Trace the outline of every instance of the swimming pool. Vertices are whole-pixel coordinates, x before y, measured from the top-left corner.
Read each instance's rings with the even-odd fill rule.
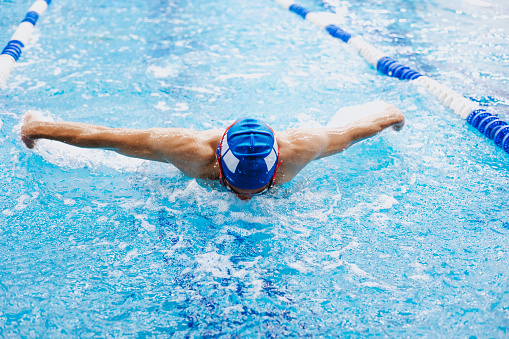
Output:
[[[506,337],[509,329],[509,251],[508,155],[415,85],[380,75],[353,50],[273,2],[195,1],[99,1],[88,7],[75,0],[55,1],[39,21],[31,44],[25,50],[0,99],[1,214],[0,337],[236,337],[310,336],[315,337],[420,336],[433,337]],[[221,189],[184,177],[173,167],[125,158],[112,153],[70,148],[43,141],[33,153],[22,146],[16,127],[26,110],[38,110],[53,118],[120,127],[182,126],[196,129],[223,128],[238,117],[249,115],[264,119],[276,129],[325,125],[340,108],[380,99],[402,108],[408,123],[400,133],[385,132],[338,155],[311,164],[292,182],[269,193],[244,203]],[[452,8],[448,1],[300,1],[312,10],[333,10],[344,16],[344,27],[360,35],[390,55],[507,117],[508,99],[508,7],[502,0],[492,1],[493,7],[483,7],[480,1],[459,1]],[[0,1],[0,41],[7,42],[32,1]]]

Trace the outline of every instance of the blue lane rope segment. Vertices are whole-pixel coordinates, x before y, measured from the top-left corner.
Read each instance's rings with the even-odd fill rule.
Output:
[[[487,124],[496,120],[498,120],[498,117],[497,117],[493,115],[486,117],[480,121],[477,129],[483,134],[487,136],[485,132],[486,132],[486,128]]]
[[[52,0],[45,0],[45,2],[49,5],[50,5]]]
[[[305,8],[295,4],[292,4],[289,8],[290,11],[295,13],[296,14],[300,15],[304,20],[306,16],[306,15],[311,12]]]
[[[422,76],[419,72],[417,72],[406,66],[389,57],[385,56],[380,59],[377,64],[377,70],[381,72],[382,74],[397,78],[401,80],[414,80]]]
[[[483,109],[472,111],[467,118],[467,122],[472,126],[480,131],[484,135],[490,139],[494,141],[497,146],[502,148],[505,151],[509,153],[509,125],[504,121],[500,120],[497,116],[490,113]]]
[[[331,25],[326,26],[325,28],[330,35],[336,38],[340,39],[346,43],[348,43],[348,42],[352,36],[351,34],[343,30],[339,27],[331,24]]]
[[[509,153],[509,124],[483,109],[472,111],[467,118],[467,122],[487,137],[495,142],[496,145],[502,148]],[[401,80],[415,80],[424,75],[406,66],[387,56],[383,56],[377,62],[376,69],[381,73],[388,76],[397,78]],[[352,37],[352,35],[334,24],[330,24],[324,28],[332,37],[340,39],[347,44]],[[288,9],[298,15],[305,19],[308,14],[312,12],[303,7],[293,3]]]
[[[475,128],[479,126],[480,121],[486,117],[491,116],[492,116],[492,114],[483,109],[479,109],[472,112],[471,112],[467,118],[467,122]]]
[[[509,133],[507,134],[506,135],[501,143],[501,147],[507,152],[509,153]]]
[[[9,55],[13,57],[15,61],[19,61],[18,60],[22,52],[22,47],[23,49],[24,45],[21,41],[15,40],[11,40],[3,50],[1,54],[3,55],[4,54]]]
[[[508,134],[509,136],[509,126],[507,125],[500,127],[494,132],[494,139],[493,139],[496,145],[500,147],[503,147],[502,143],[504,139]]]
[[[500,120],[498,116],[490,113],[483,109],[479,109],[471,112],[467,118],[467,122],[481,133],[491,140],[493,140],[496,145],[501,148],[509,154],[509,126],[507,122]]]
[[[497,119],[487,124],[485,128],[483,133],[491,140],[493,140],[495,135],[495,134],[499,127],[500,128],[507,125],[508,124],[504,121]]]
[[[23,22],[29,22],[33,25],[35,26],[37,21],[39,17],[39,15],[38,13],[34,11],[31,11],[27,13],[25,17],[22,21]]]

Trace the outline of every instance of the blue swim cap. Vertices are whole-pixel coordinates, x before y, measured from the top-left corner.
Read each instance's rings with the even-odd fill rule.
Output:
[[[236,122],[228,128],[217,148],[217,154],[221,162],[221,168],[228,183],[235,187],[242,189],[258,189],[268,184],[273,177],[277,166],[278,154],[278,147],[275,136],[272,130],[269,126],[257,119],[245,118]]]

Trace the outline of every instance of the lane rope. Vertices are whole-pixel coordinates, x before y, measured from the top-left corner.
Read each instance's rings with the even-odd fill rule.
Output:
[[[37,21],[41,15],[45,12],[52,0],[37,0],[30,8],[8,43],[0,55],[0,86],[4,86],[6,84],[15,64],[19,59],[23,49],[27,44],[35,28]]]
[[[290,0],[274,0],[284,8],[300,16],[304,19],[325,30],[333,37],[339,39],[355,48],[363,58],[382,74],[402,80],[409,80],[422,87],[472,126],[495,143],[509,154],[509,124],[493,114],[483,109],[475,102],[430,78],[396,61],[358,36],[354,36],[336,25],[338,18],[331,12],[312,12]]]

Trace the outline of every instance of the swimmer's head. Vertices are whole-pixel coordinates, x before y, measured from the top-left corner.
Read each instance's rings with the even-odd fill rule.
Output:
[[[226,187],[229,185],[242,190],[257,190],[265,187],[269,188],[273,186],[279,157],[277,142],[273,131],[269,126],[257,119],[246,118],[237,121],[226,130],[217,148],[217,156],[220,169],[220,182]],[[224,182],[225,178],[228,183]]]

